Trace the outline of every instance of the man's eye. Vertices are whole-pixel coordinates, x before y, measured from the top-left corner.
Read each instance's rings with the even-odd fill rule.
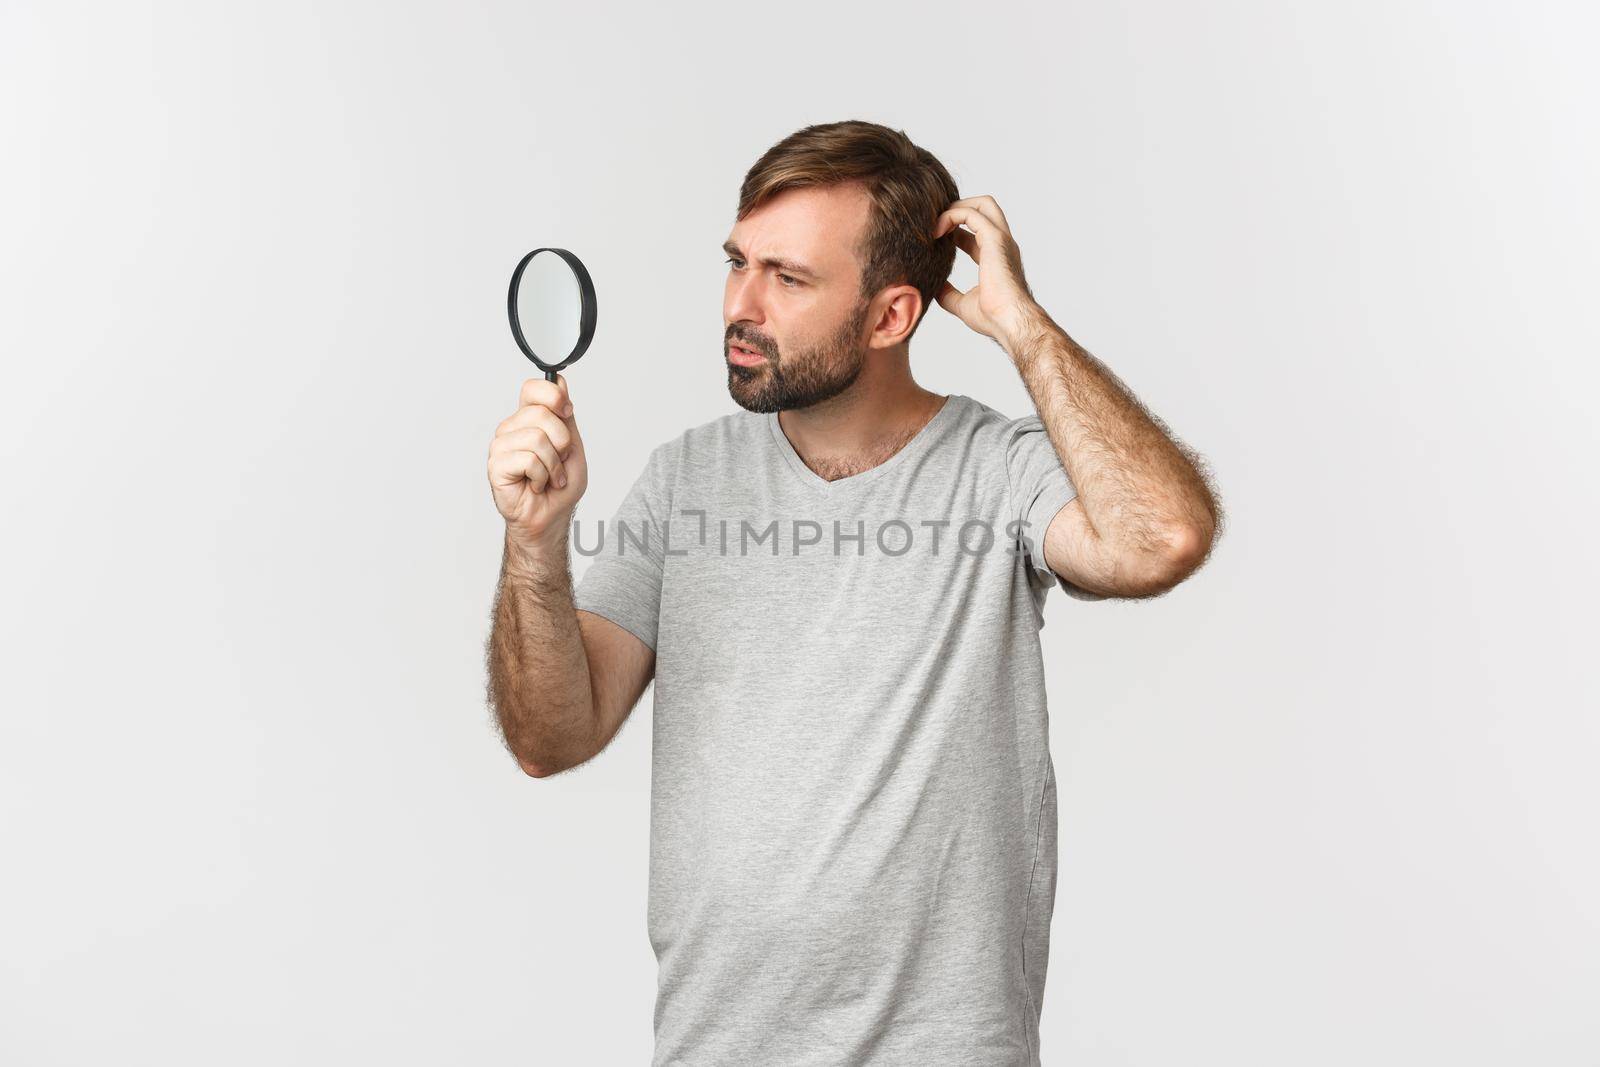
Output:
[[[798,279],[786,274],[779,273],[777,276],[784,285],[791,288],[796,287],[800,284]],[[736,270],[741,269],[743,265],[742,261],[738,261],[734,258],[730,257],[724,261]]]

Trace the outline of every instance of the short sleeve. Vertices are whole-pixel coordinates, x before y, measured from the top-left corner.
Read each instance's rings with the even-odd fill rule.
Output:
[[[670,518],[671,480],[674,471],[669,444],[656,447],[612,517],[601,524],[588,524],[575,519],[572,540],[578,555],[590,555],[591,561],[573,593],[575,607],[604,617],[632,633],[653,650],[657,642],[666,532],[663,524]]]
[[[1021,522],[1020,531],[1027,540],[1027,558],[1033,573],[1047,581],[1053,578],[1057,586],[1076,599],[1090,601],[1108,599],[1103,595],[1077,587],[1053,572],[1046,561],[1044,550],[1045,533],[1056,514],[1078,494],[1054,449],[1040,417],[1036,414],[1014,420],[1008,425],[1006,456],[1011,493],[1011,513],[1007,520]]]

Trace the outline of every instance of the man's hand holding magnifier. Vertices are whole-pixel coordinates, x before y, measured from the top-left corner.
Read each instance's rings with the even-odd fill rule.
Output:
[[[496,507],[506,521],[506,538],[515,547],[532,554],[556,552],[565,560],[566,536],[573,510],[588,485],[586,459],[565,377],[559,374],[556,381],[530,377],[521,387],[518,410],[499,424],[489,450],[488,474]]]

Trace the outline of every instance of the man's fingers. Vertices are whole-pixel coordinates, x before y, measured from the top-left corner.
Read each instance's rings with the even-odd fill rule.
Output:
[[[560,399],[560,392],[557,384],[548,382],[542,377],[527,378],[523,383],[519,392],[518,407],[525,407],[536,403],[553,409],[557,407]]]
[[[558,474],[568,453],[555,443],[541,426],[530,430],[515,430],[501,437],[494,438],[494,444],[503,451],[524,451],[535,454],[542,460],[552,475]]]
[[[543,428],[531,428],[509,432],[496,438],[492,449],[501,453],[529,453],[535,456],[548,474],[549,480],[559,488],[565,485],[567,478],[562,456]]]
[[[562,417],[570,417],[572,406],[565,378],[558,373],[558,380],[552,383],[541,377],[527,379],[522,385],[519,396],[519,406],[524,407],[535,404],[545,406]]]
[[[1003,231],[1009,233],[1009,225],[1006,216],[993,196],[985,195],[977,198],[979,208],[992,218]]]
[[[1009,233],[1009,227],[1005,216],[994,197],[989,195],[983,195],[956,200],[951,206],[961,206],[973,208],[1003,231]]]
[[[548,480],[548,471],[544,464],[534,453],[526,451],[505,451],[490,454],[489,475],[492,486],[508,488],[523,480],[528,481],[535,492],[542,492]]]
[[[975,262],[979,260],[979,246],[976,236],[972,233],[958,226],[954,231],[954,238],[957,246],[967,253]]]
[[[955,313],[957,304],[965,294],[950,283],[946,281],[936,295],[936,300],[941,307],[950,312]]]
[[[562,407],[555,409],[562,418],[570,417],[572,413],[572,405],[568,381],[562,373],[558,372],[556,383],[559,387],[563,403]]]
[[[504,436],[531,429],[537,429],[548,435],[563,459],[570,455],[576,433],[576,421],[559,419],[549,408],[539,405],[533,405],[520,409],[501,423],[495,432],[497,437]]]
[[[989,242],[1003,239],[1005,235],[995,222],[975,207],[958,205],[951,207],[941,214],[934,230],[934,237],[939,237],[963,224],[972,231],[978,244],[983,245]]]

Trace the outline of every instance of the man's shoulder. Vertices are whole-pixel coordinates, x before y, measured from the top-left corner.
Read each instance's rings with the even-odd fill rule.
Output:
[[[767,432],[768,416],[741,408],[686,428],[674,439],[686,455],[698,454],[709,450],[720,451],[729,446],[749,442]]]
[[[704,462],[712,458],[739,454],[760,439],[760,435],[766,433],[766,416],[741,409],[687,427],[657,444],[652,451],[651,459],[675,467],[687,462]]]
[[[1024,414],[1017,416],[1005,414],[981,402],[972,401],[975,411],[972,417],[972,434],[986,437],[986,443],[994,443],[1007,449],[1012,449],[1041,440],[1047,440],[1046,429],[1041,416],[1030,407]]]
[[[959,394],[951,395],[950,403],[960,403],[959,418],[955,429],[955,436],[973,441],[981,450],[988,451],[994,447],[1004,447],[1014,440],[1019,433],[1025,433],[1036,424],[1042,429],[1042,424],[1037,414],[1031,412],[1024,417],[1012,417],[977,399]]]
[[[951,394],[949,402],[959,405],[959,413],[968,432],[978,432],[987,431],[1011,421],[1009,417],[982,401],[962,394]]]

